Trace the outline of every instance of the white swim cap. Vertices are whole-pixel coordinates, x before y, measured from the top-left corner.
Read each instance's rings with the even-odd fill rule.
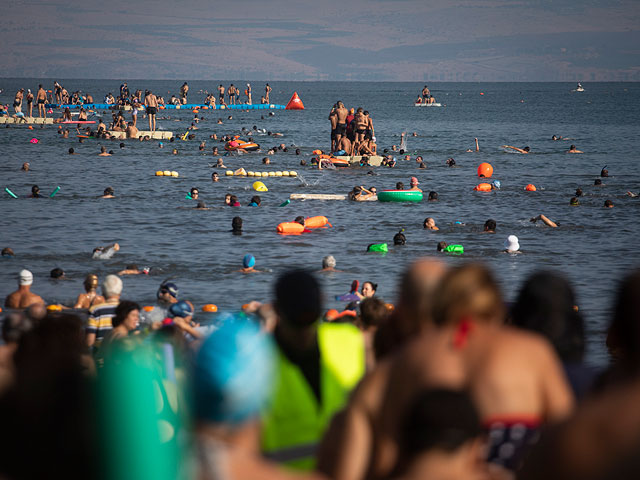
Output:
[[[22,286],[27,286],[32,284],[33,282],[33,274],[28,270],[24,269],[20,271],[19,276],[19,285]]]
[[[519,250],[520,248],[518,237],[514,235],[509,235],[505,241],[504,244],[505,248],[510,252],[515,252]]]

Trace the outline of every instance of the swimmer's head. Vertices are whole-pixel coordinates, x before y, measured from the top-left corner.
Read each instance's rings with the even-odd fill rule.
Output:
[[[305,218],[303,216],[299,216],[295,218],[294,222],[297,223],[298,223],[304,226],[305,222]]]
[[[179,291],[178,287],[175,283],[169,282],[163,282],[160,287],[157,293],[158,298],[167,294],[176,299],[178,298]]]
[[[104,191],[104,195],[107,196],[109,195],[112,196],[114,195],[114,191],[113,187],[106,187]]]
[[[327,255],[329,256],[325,256],[322,260],[322,267],[325,268],[335,268],[336,264],[336,260],[335,259],[332,255]]]
[[[179,301],[179,302],[172,304],[168,311],[168,313],[171,318],[176,317],[187,318],[193,316],[194,310],[193,305],[186,301]]]
[[[600,176],[603,177],[608,177],[609,175],[609,173],[605,165],[605,167],[602,168]]]
[[[602,185],[602,180],[600,179],[595,179],[594,184],[594,186],[598,186]]]
[[[454,166],[456,163],[454,159],[450,157],[450,158],[447,159],[446,164],[450,167]]]
[[[65,276],[65,272],[61,268],[57,267],[50,271],[50,277],[56,279],[62,278]]]
[[[96,289],[98,285],[98,279],[97,275],[93,274],[88,274],[85,278],[83,284],[86,290],[88,291],[92,289]]]
[[[442,241],[437,244],[437,251],[444,251],[448,245],[446,242]]]
[[[246,268],[251,268],[255,266],[256,261],[254,256],[250,254],[246,254],[243,259],[243,267]]]
[[[31,190],[33,195],[35,195],[39,194],[40,190],[38,186],[37,185],[33,185]]]
[[[580,205],[580,204],[577,197],[572,197],[570,200],[570,205],[572,206],[576,206]]]
[[[6,247],[2,249],[1,256],[6,257],[11,257],[16,255],[10,247]]]
[[[20,286],[28,286],[32,285],[33,281],[33,275],[29,270],[25,269],[24,269],[19,272],[18,278],[18,282]]]
[[[69,155],[70,154],[74,154],[75,152],[74,148],[72,147],[71,146],[68,150]]]
[[[235,231],[240,231],[242,230],[243,222],[242,218],[237,216],[232,219],[232,229]]]
[[[29,171],[30,167],[30,163],[28,162],[24,162],[21,168],[24,171]]]
[[[484,225],[484,231],[494,232],[496,230],[497,224],[495,220],[491,219],[490,219],[486,221]]]
[[[583,192],[581,188],[577,188],[575,192],[575,196],[578,197],[583,196]]]
[[[499,180],[495,180],[492,182],[492,186],[496,188],[496,189],[500,189],[501,187],[501,182]]]
[[[434,191],[430,191],[428,195],[428,201],[437,201],[438,199],[438,193]]]
[[[526,146],[522,149],[527,152],[531,151],[530,150],[530,147],[528,146]]]
[[[605,199],[604,206],[606,208],[613,208],[614,206],[613,202],[609,199],[607,199],[606,201]]]

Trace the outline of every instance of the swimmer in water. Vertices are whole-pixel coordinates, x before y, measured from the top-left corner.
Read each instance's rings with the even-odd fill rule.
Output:
[[[18,278],[18,283],[19,285],[18,289],[7,296],[4,304],[6,308],[19,309],[24,309],[35,304],[44,304],[44,300],[39,296],[31,291],[30,289],[33,282],[33,274],[28,270],[25,269],[20,271]]]
[[[406,243],[406,237],[403,232],[404,232],[404,228],[401,228],[398,233],[395,234],[393,238],[393,244],[396,245],[405,245]]]
[[[98,278],[95,274],[88,274],[83,283],[84,288],[86,293],[82,293],[78,295],[74,308],[79,309],[87,309],[95,304],[104,303],[105,301],[104,297],[97,294]]]
[[[604,206],[606,208],[614,208],[614,204],[613,204],[612,200],[608,199],[606,201],[605,199]]]
[[[28,172],[30,168],[30,163],[28,162],[24,162],[21,168],[22,171]]]
[[[38,186],[37,185],[33,185],[31,191],[31,196],[30,194],[29,198],[43,198],[43,195],[40,194],[40,190]]]
[[[100,198],[108,199],[109,198],[115,198],[114,191],[113,187],[106,187],[103,194]]]
[[[505,148],[510,149],[522,154],[526,154],[530,153],[530,147],[528,146],[526,146],[522,148],[520,148],[508,145],[502,145],[502,148]]]
[[[105,146],[102,146],[101,148],[101,152],[97,155],[102,156],[110,156],[111,154],[107,152],[107,150]]]
[[[434,191],[430,191],[428,195],[428,201],[438,201],[438,193]]]
[[[227,168],[224,164],[222,158],[218,158],[217,161],[216,166],[215,164],[214,168]]]
[[[439,227],[436,226],[435,220],[431,217],[427,217],[424,221],[423,224],[423,228],[426,229],[434,231],[438,231]]]
[[[204,201],[200,200],[194,208],[194,209],[203,210],[209,210]]]
[[[242,217],[237,216],[232,219],[232,228],[231,232],[235,235],[242,235],[243,221]]]
[[[446,160],[446,165],[449,167],[454,167],[456,164],[455,160],[451,157]]]
[[[199,192],[198,188],[194,187],[192,188],[191,188],[189,196],[191,197],[191,199],[197,200],[199,197]]]
[[[418,186],[419,183],[417,178],[415,177],[411,177],[410,182],[410,188],[407,190],[412,191],[417,191],[422,192],[422,191]]]
[[[340,272],[342,271],[336,269],[336,262],[335,258],[331,255],[327,255],[329,256],[325,256],[322,260],[322,268],[319,272]]]
[[[243,261],[243,268],[237,271],[244,273],[259,273],[260,271],[254,268],[256,261],[254,256],[250,254],[248,254],[244,256]]]
[[[475,150],[469,149],[467,149],[466,153],[470,153],[474,151],[477,152],[479,152],[479,143],[478,138],[474,138],[475,142]]]
[[[217,172],[213,172],[211,176],[212,183],[213,182],[219,182],[219,174]]]
[[[566,153],[585,153],[582,151],[578,150],[576,146],[572,144],[569,149]]]
[[[544,215],[542,214],[541,214],[537,216],[530,219],[531,223],[535,223],[539,220],[543,222],[546,225],[552,228],[557,228],[558,226],[557,224]]]
[[[125,269],[118,272],[117,275],[121,276],[124,275],[133,275],[146,274],[148,275],[150,271],[150,267],[145,267],[141,269],[140,270],[136,264],[130,264],[125,267]]]
[[[110,259],[118,250],[119,252],[120,247],[118,243],[114,243],[114,244],[102,247],[98,247],[94,248],[92,255],[92,259],[98,259],[103,260]]]

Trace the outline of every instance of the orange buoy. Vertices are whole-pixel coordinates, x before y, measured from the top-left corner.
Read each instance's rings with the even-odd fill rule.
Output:
[[[528,184],[525,188],[526,191],[535,191],[537,190],[534,184]]]
[[[476,191],[484,191],[482,192],[490,191],[492,190],[492,186],[490,184],[486,183],[481,183],[474,187],[475,192]]]
[[[477,173],[478,177],[490,178],[492,176],[493,172],[493,168],[491,164],[484,162],[478,166]]]
[[[292,235],[302,234],[305,228],[304,226],[296,222],[283,222],[277,226],[277,232],[280,234],[285,234]]]
[[[155,308],[152,306],[144,306],[143,309],[145,312],[149,312],[153,310]]]
[[[216,312],[218,311],[218,307],[214,304],[207,304],[202,307],[202,311],[205,312]]]
[[[304,106],[300,98],[297,93],[295,91],[291,98],[287,104],[285,108],[287,110],[304,110]]]
[[[332,227],[327,218],[323,216],[316,216],[310,217],[305,219],[305,228],[311,229],[314,228],[322,228],[326,226]]]

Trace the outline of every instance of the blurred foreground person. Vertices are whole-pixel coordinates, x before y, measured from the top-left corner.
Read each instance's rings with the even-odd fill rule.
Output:
[[[259,420],[259,411],[265,404],[270,394],[274,379],[275,349],[270,337],[260,332],[258,325],[245,318],[239,317],[228,319],[204,341],[196,356],[191,382],[191,386],[195,420],[198,472],[197,478],[203,480],[276,480],[321,478],[317,475],[289,473],[260,456],[256,449],[256,436]]]
[[[311,274],[297,269],[282,275],[275,284],[275,308],[278,318],[274,336],[277,345],[275,386],[267,408],[263,411],[261,427],[261,443],[263,452],[268,458],[296,469],[309,470],[314,467],[317,447],[333,415],[343,408],[351,391],[365,372],[365,351],[362,333],[353,325],[344,323],[320,323],[322,308],[320,285]]]

